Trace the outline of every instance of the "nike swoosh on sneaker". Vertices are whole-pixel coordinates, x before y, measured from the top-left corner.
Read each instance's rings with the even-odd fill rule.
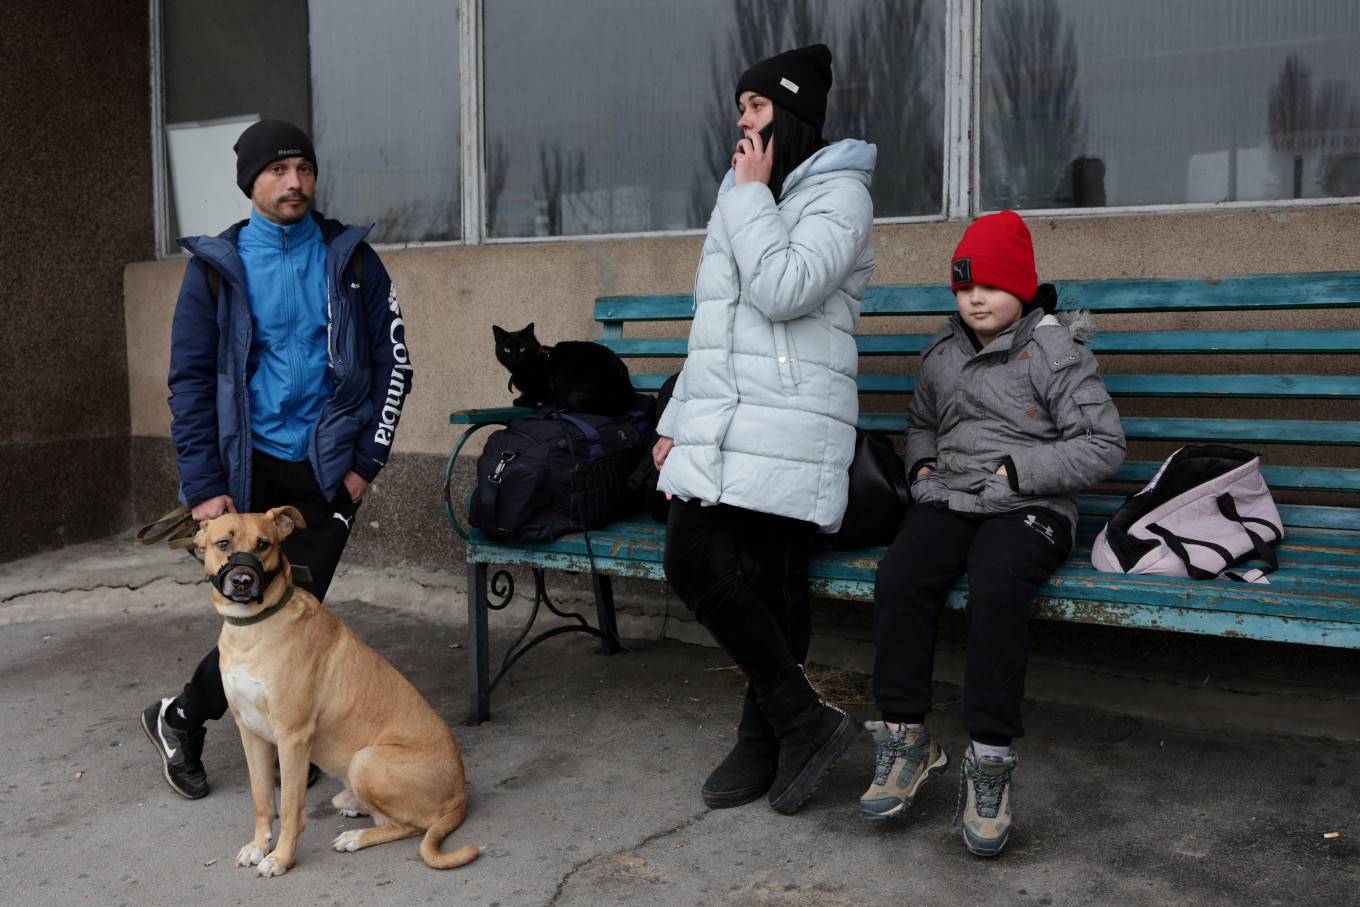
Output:
[[[171,700],[167,698],[162,700],[162,706],[161,713],[157,719],[157,733],[168,758],[172,758],[177,754],[178,750],[170,746],[163,733],[163,716],[166,706]]]

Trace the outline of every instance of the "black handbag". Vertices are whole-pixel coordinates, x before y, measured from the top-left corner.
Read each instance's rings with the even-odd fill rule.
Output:
[[[818,535],[819,547],[839,550],[855,550],[875,545],[886,545],[892,540],[910,502],[909,485],[904,462],[887,436],[857,428],[854,456],[849,471],[849,498],[841,526],[835,533]]]

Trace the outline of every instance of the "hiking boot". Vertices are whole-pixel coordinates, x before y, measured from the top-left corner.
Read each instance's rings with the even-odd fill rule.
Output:
[[[144,731],[162,760],[165,780],[175,792],[187,799],[200,799],[208,793],[205,770],[200,760],[206,731],[202,725],[192,731],[182,731],[174,728],[165,721],[165,712],[174,699],[166,698],[150,705],[142,714],[141,721]]]
[[[884,819],[904,815],[911,806],[920,787],[929,779],[944,774],[950,760],[934,742],[928,730],[923,727],[912,729],[903,724],[893,733],[882,720],[865,722],[876,744],[875,771],[872,784],[860,800],[861,816],[871,819]]]
[[[774,729],[779,743],[779,760],[776,776],[769,791],[769,802],[775,810],[790,815],[807,799],[835,762],[854,741],[860,729],[856,720],[842,710],[823,701],[807,679],[800,666],[756,700]]]
[[[963,835],[966,846],[975,855],[987,857],[998,855],[1005,845],[1009,834],[1012,818],[1009,800],[1009,786],[1018,758],[1012,750],[1004,760],[988,756],[977,758],[971,745],[966,750],[961,764],[959,801],[954,824],[963,826]]]
[[[738,729],[736,745],[708,777],[701,790],[703,801],[708,807],[716,809],[735,807],[754,801],[769,791],[775,779],[779,760],[779,744],[772,727],[754,698],[754,692],[748,688]]]

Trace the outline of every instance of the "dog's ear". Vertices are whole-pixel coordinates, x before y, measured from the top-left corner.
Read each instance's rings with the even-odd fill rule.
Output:
[[[207,543],[206,528],[210,521],[201,519],[199,527],[194,536],[194,540],[198,548],[202,551],[206,551]]]
[[[306,529],[306,523],[300,512],[294,507],[286,505],[269,510],[266,515],[274,524],[280,534],[280,538],[286,538],[295,529]]]

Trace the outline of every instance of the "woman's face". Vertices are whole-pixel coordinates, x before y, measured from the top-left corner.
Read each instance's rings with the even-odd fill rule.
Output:
[[[743,92],[738,99],[737,105],[741,115],[738,121],[738,126],[748,138],[758,132],[773,120],[773,105],[768,99],[749,90]]]

